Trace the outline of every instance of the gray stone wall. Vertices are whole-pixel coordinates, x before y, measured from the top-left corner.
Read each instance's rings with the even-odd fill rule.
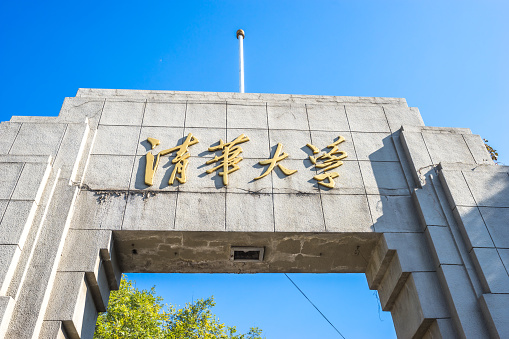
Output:
[[[370,289],[378,289],[383,310],[391,311],[399,338],[509,338],[507,303],[509,298],[509,168],[492,164],[481,138],[467,129],[425,127],[417,109],[407,107],[405,99],[190,92],[79,89],[76,98],[65,98],[59,117],[16,117],[0,124],[0,165],[3,175],[0,179],[0,338],[92,338],[97,313],[106,310],[110,290],[117,289],[123,272],[365,272]],[[162,157],[152,187],[145,184],[146,152],[154,153],[179,145],[190,132],[200,141],[191,147],[186,183],[167,184],[173,168],[174,154]],[[337,147],[347,153],[332,189],[323,187],[313,178],[318,172],[309,159],[312,153],[307,143],[324,150],[340,136],[346,140]],[[219,154],[207,151],[221,139],[228,143],[243,133],[251,140],[240,145],[243,151],[239,170],[230,174],[228,187],[217,172],[205,173],[217,164],[205,164]],[[298,172],[287,177],[277,167],[265,178],[253,180],[267,169],[258,162],[272,157],[279,142],[288,156],[279,163]],[[250,263],[230,261],[231,246],[252,246],[265,248],[263,261]],[[161,144],[152,150],[147,137],[160,139]]]

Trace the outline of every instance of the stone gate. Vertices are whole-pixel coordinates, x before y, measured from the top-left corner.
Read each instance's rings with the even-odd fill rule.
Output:
[[[494,165],[480,137],[463,128],[425,127],[418,110],[407,106],[405,99],[256,94],[80,89],[76,97],[66,98],[58,117],[14,117],[0,127],[0,338],[92,338],[98,312],[106,311],[110,291],[118,288],[122,272],[336,272],[365,273],[370,288],[378,290],[382,308],[391,311],[398,338],[509,338],[509,167]]]

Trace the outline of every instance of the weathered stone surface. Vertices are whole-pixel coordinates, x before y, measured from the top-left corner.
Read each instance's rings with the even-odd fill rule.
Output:
[[[484,294],[480,299],[480,304],[488,324],[488,328],[492,337],[495,338],[500,338],[500,339],[509,337],[509,325],[507,319],[507,306],[509,303],[509,294]]]
[[[297,104],[278,104],[274,105],[269,103],[267,107],[269,129],[274,130],[280,129],[287,130],[301,130],[305,131],[309,130],[308,120],[305,106]]]
[[[370,162],[362,161],[359,162],[363,180],[367,194],[389,195],[409,195],[410,193],[403,171],[399,162]]]
[[[307,114],[308,116],[310,129],[313,131],[332,131],[336,132],[340,131],[345,132],[350,130],[348,121],[346,114],[345,107],[341,105],[306,105]]]
[[[494,248],[475,248],[471,251],[476,268],[485,292],[494,293],[509,293],[509,277],[500,257],[496,249]]]
[[[10,199],[15,188],[22,169],[24,165],[23,163],[14,163],[2,162],[0,165],[0,170],[2,174],[0,177],[0,199]]]
[[[51,166],[47,163],[25,163],[20,176],[17,182],[16,187],[10,199],[19,200],[32,200],[38,204],[51,171]]]
[[[310,132],[307,130],[283,130],[269,130],[270,146],[271,151],[273,153],[279,142],[283,144],[282,150],[288,154],[288,159],[294,160],[297,159],[302,160],[307,159],[312,153],[310,149],[306,146],[308,143],[311,144]],[[320,148],[326,146],[314,145]]]
[[[217,128],[226,128],[226,103],[191,103],[187,104],[187,107],[185,125],[187,127]]]
[[[346,105],[346,112],[350,126],[351,130],[357,132],[390,132],[389,126],[384,112],[381,106],[354,106]]]
[[[236,231],[251,232],[255,231],[260,232],[274,232],[273,200],[271,194],[244,194],[226,193],[226,231]]]
[[[184,124],[186,112],[186,104],[184,103],[153,102],[148,101],[146,105],[145,110],[143,118],[143,126],[154,126],[177,127],[182,127]]]
[[[0,245],[0,295],[5,295],[10,283],[18,262],[21,253],[20,248],[16,245]]]
[[[225,193],[193,193],[179,192],[177,199],[175,222],[175,230],[185,230],[202,231],[206,230],[225,231]]]
[[[467,338],[488,338],[488,333],[477,299],[471,286],[467,272],[463,266],[455,265],[442,265],[437,269],[442,286],[445,286],[444,293],[446,296],[448,303],[450,309],[460,337]]]
[[[106,100],[100,120],[100,124],[105,125],[123,125],[140,126],[142,122],[145,104],[144,102],[128,101],[116,101]]]
[[[293,160],[285,159],[281,164],[287,168],[293,170],[298,170],[295,174],[288,176],[285,175],[277,168],[273,171],[272,176],[273,187],[274,193],[313,193],[317,194],[319,191],[317,181],[312,178],[317,174],[317,173],[311,162],[308,160]],[[340,178],[336,178],[335,181],[339,181]]]
[[[92,154],[113,155],[131,155],[135,154],[138,147],[138,139],[140,135],[140,126],[116,126],[100,125],[97,130],[97,133]]]
[[[0,244],[16,244],[22,249],[28,233],[33,221],[37,208],[37,206],[34,201],[19,201],[11,200],[6,209],[0,225]]]
[[[8,296],[0,296],[0,337],[4,338],[7,331],[8,326],[11,319],[12,314],[15,302],[14,299]]]
[[[335,187],[332,189],[319,185],[318,186],[319,190],[322,195],[344,195],[342,194],[351,195],[364,195],[366,191],[360,169],[359,162],[357,161],[343,161],[343,165],[339,167],[331,170],[339,174],[339,177],[335,178],[334,177]],[[310,182],[314,183],[315,179]]]
[[[89,188],[99,190],[127,190],[129,186],[131,176],[133,169],[134,156],[110,155],[90,155],[89,166],[84,182]]]
[[[275,226],[276,232],[319,232],[325,230],[325,226],[320,197],[318,195],[304,194],[273,194],[274,204]]]
[[[342,131],[341,132],[325,131],[310,131],[311,137],[311,143],[315,146],[322,152],[328,152],[332,149],[327,147],[338,140],[341,135],[346,140],[338,145],[338,150],[341,151],[346,152],[347,156],[344,160],[348,160],[349,161],[357,159],[357,155],[355,149],[355,147],[351,133]],[[312,155],[308,147],[306,147],[307,154]]]
[[[420,227],[419,220],[417,216],[410,196],[386,196],[368,195],[368,201],[376,232],[420,232]],[[398,219],[397,223],[393,222]]]
[[[473,247],[494,247],[493,241],[478,208],[476,207],[471,207],[457,206],[453,211],[456,217],[459,226],[466,244],[469,250]]]
[[[474,199],[466,182],[462,172],[458,171],[446,170],[441,170],[439,173],[439,177],[443,185],[448,199],[452,209],[457,206],[476,206],[476,203]]]
[[[426,148],[427,148],[434,164],[437,164],[441,162],[452,162],[475,163],[471,153],[462,135],[439,133],[431,133],[423,131],[422,135],[426,144]],[[447,144],[447,148],[443,146]]]
[[[431,185],[427,185],[420,189],[416,189],[413,193],[413,197],[423,225],[448,226],[448,224],[441,206],[437,196],[434,190]]]
[[[67,126],[64,124],[38,123],[23,123],[11,148],[9,154],[18,155],[54,155],[57,153],[60,142]]]
[[[389,133],[364,133],[352,132],[352,138],[354,142],[356,152],[359,160],[380,161],[399,161]]]
[[[482,139],[479,135],[469,134],[464,134],[463,137],[469,149],[477,164],[488,164],[493,165],[493,161],[490,156]]]
[[[407,107],[399,105],[384,105],[383,107],[391,132],[395,132],[400,129],[402,125],[425,126],[421,116],[418,108],[414,107]]]
[[[480,207],[479,209],[493,241],[496,247],[503,248],[509,248],[509,229],[507,220],[509,220],[509,208],[498,208]]]
[[[427,226],[425,233],[431,248],[431,253],[435,260],[436,266],[444,264],[460,265],[463,263],[459,254],[453,237],[448,227],[432,226]]]
[[[477,172],[475,171],[462,171],[467,182],[469,188],[476,202],[479,206],[500,207],[509,208],[509,174],[504,172],[498,173]]]
[[[328,232],[374,232],[374,231],[366,195],[346,195],[334,196],[322,194],[321,198],[322,202],[326,228]]]
[[[184,128],[184,132],[183,136],[186,137],[190,133],[198,139],[200,142],[188,148],[192,156],[198,156],[204,158],[213,158],[217,155],[221,155],[221,151],[209,152],[207,148],[219,145],[220,138],[225,143],[230,142],[233,140],[227,140],[226,129],[224,128],[207,128],[187,127]],[[246,134],[249,138],[249,135],[246,130]],[[236,138],[237,136],[233,137]]]
[[[170,230],[174,228],[174,223],[177,194],[172,192],[167,193],[130,193],[127,200],[125,213],[122,226],[122,230]]]
[[[227,187],[227,192],[240,193],[252,193],[256,194],[265,193],[272,193],[273,185],[273,180],[286,180],[287,177],[281,172],[277,165],[269,175],[255,181],[254,178],[259,177],[267,171],[269,165],[260,165],[258,162],[267,159],[245,159],[238,164],[241,166],[240,170],[235,173],[231,176],[229,176],[229,183]],[[218,188],[223,186],[222,177],[216,175],[218,180],[217,184]],[[284,160],[280,163],[283,165],[289,166],[294,163],[289,160]],[[302,176],[306,174],[297,172],[290,177],[293,177],[299,174]]]
[[[2,122],[0,125],[0,134],[2,137],[0,140],[0,154],[8,154],[16,137],[21,126],[21,123],[6,122]]]
[[[106,192],[81,191],[77,199],[76,209],[74,213],[73,220],[71,224],[71,228],[88,229],[94,229],[117,230],[121,229],[124,212],[126,205],[126,193]]]
[[[250,129],[252,128],[268,130],[267,119],[267,110],[265,104],[246,104],[243,102],[232,103],[228,102],[227,107],[227,128],[230,129],[236,128],[239,129]]]

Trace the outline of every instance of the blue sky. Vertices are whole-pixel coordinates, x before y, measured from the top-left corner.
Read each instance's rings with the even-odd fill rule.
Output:
[[[79,87],[231,92],[238,90],[238,56],[235,32],[240,27],[246,31],[245,52],[246,92],[363,96],[405,97],[410,106],[418,106],[425,122],[428,126],[466,127],[485,138],[499,151],[501,163],[509,164],[509,143],[506,135],[509,127],[509,34],[509,3],[505,1],[298,1],[164,1],[89,1],[85,2],[27,1],[4,1],[0,1],[0,121],[9,120],[11,115],[57,115],[65,96],[74,96]],[[246,306],[256,305],[257,312],[248,312],[248,319],[265,330],[269,338],[332,338],[335,334],[288,282],[284,276],[231,276],[172,276],[171,284],[156,277],[144,278],[136,275],[138,286],[156,285],[168,302],[184,303],[194,298],[216,294],[220,319],[234,325],[244,323]],[[364,318],[367,324],[352,327],[373,329],[372,337],[390,338],[394,333],[381,330],[391,320],[379,321],[375,299],[362,277],[296,275],[295,280],[316,302],[348,338],[363,337],[347,327]],[[275,301],[266,305],[250,291],[262,288],[260,293]],[[239,300],[230,296],[231,291],[241,292],[242,299],[251,300],[239,310]],[[360,304],[360,313],[343,311]],[[341,297],[344,285],[350,293]],[[364,290],[365,296],[355,294],[357,289]],[[248,293],[245,283],[253,286]]]

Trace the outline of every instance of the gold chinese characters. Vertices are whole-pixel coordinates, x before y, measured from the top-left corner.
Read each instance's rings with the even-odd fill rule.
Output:
[[[216,162],[221,162],[218,166],[207,170],[206,172],[210,174],[211,173],[222,168],[222,171],[218,172],[219,175],[223,177],[223,183],[226,187],[228,184],[228,175],[236,171],[240,168],[238,164],[243,158],[238,155],[244,150],[237,144],[243,143],[249,141],[249,138],[243,134],[231,142],[224,143],[221,138],[218,146],[210,147],[208,149],[209,152],[214,152],[218,150],[222,150],[221,156],[216,156],[212,159],[206,162],[206,164],[210,164]]]
[[[153,179],[158,167],[160,157],[176,151],[176,155],[172,162],[175,166],[169,180],[169,185],[172,185],[176,178],[182,184],[187,181],[186,172],[190,155],[188,152],[188,147],[199,142],[190,132],[185,140],[181,145],[158,152],[156,160],[154,165],[154,156],[150,150],[146,155],[145,185],[153,186]],[[159,140],[149,137],[147,140],[151,145],[153,149],[160,144]]]
[[[171,163],[175,165],[172,171],[168,184],[173,185],[174,181],[178,180],[180,184],[186,183],[187,179],[186,170],[188,166],[190,155],[188,148],[198,143],[198,139],[189,133],[181,145],[160,151],[155,157],[150,149],[145,156],[146,161],[145,172],[145,184],[149,186],[153,185],[154,177],[160,161],[160,157],[174,152],[176,156],[172,159]],[[239,163],[244,159],[240,155],[243,151],[241,144],[250,140],[246,135],[242,134],[230,142],[226,143],[220,138],[219,145],[208,147],[209,152],[221,151],[221,155],[215,155],[213,159],[206,161],[206,164],[218,163],[212,168],[205,171],[209,174],[218,170],[218,175],[222,177],[223,184],[227,187],[229,180],[229,174],[230,174],[240,169]],[[323,172],[314,176],[313,179],[317,180],[318,184],[331,189],[335,187],[335,183],[334,179],[339,177],[339,173],[330,171],[344,164],[342,160],[347,157],[346,151],[340,151],[338,145],[345,141],[345,137],[339,136],[337,140],[327,146],[330,151],[319,154],[319,149],[315,146],[311,144],[305,145],[312,150],[313,155],[309,155],[309,159],[317,169],[323,169]],[[283,145],[278,143],[272,158],[266,160],[258,161],[260,165],[267,166],[261,174],[253,179],[258,180],[267,176],[275,169],[276,165],[281,170],[284,175],[289,176],[295,174],[297,170],[286,168],[280,163],[290,155],[282,151]],[[160,144],[160,140],[150,137],[146,139],[150,144],[152,150]]]
[[[336,172],[327,172],[330,170],[339,167],[344,163],[341,160],[347,157],[347,153],[343,151],[338,151],[338,145],[346,140],[345,138],[339,135],[338,140],[327,146],[327,148],[330,148],[330,151],[322,154],[317,157],[309,156],[310,161],[314,164],[316,168],[323,169],[323,174],[315,175],[313,178],[318,181],[318,184],[331,189],[335,187],[335,182],[333,179],[338,177],[340,175]],[[317,147],[310,144],[306,145],[312,150],[313,154],[320,153]],[[321,163],[317,163],[317,161],[321,161]]]

